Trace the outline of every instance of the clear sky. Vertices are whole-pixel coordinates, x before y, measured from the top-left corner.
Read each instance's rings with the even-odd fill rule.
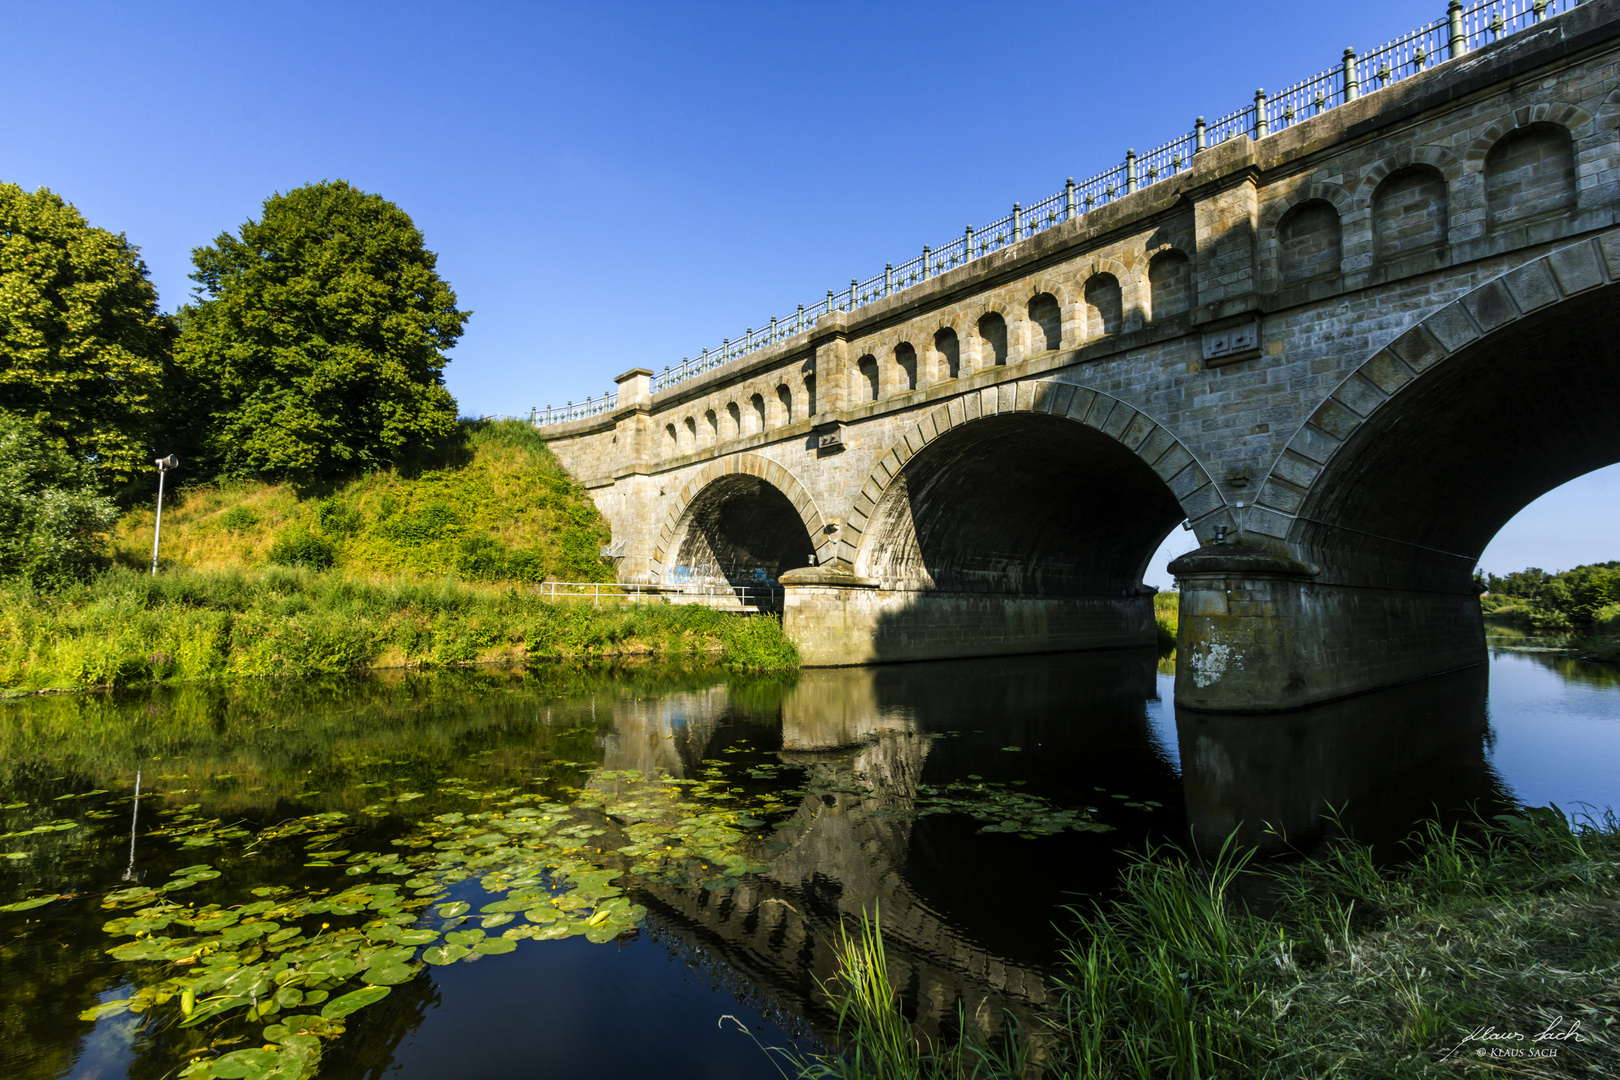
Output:
[[[1204,2],[838,3],[315,3],[51,3],[0,6],[9,46],[0,73],[0,180],[59,191],[99,226],[126,233],[142,250],[167,309],[188,299],[191,249],[255,216],[269,193],[335,177],[389,197],[414,217],[471,319],[446,375],[464,414],[509,413],[604,392],[630,366],[661,368],[897,262],[1052,192],[1187,130],[1196,115],[1213,118],[1336,63],[1345,46],[1366,50],[1445,13],[1444,0],[1365,0],[1352,4],[1254,0],[1237,8]],[[1599,527],[1557,506],[1540,517],[1548,544],[1566,552],[1571,532]],[[1570,556],[1525,556],[1551,569]],[[1605,540],[1616,532],[1613,510],[1600,524]],[[1620,480],[1601,489],[1613,507]]]

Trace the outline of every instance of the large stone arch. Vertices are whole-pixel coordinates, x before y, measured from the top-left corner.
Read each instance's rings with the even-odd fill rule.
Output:
[[[1106,393],[1056,380],[1026,379],[1004,383],[959,397],[926,413],[886,452],[860,488],[834,554],[837,564],[860,577],[872,574],[875,554],[873,535],[886,528],[886,509],[894,502],[908,463],[945,435],[995,418],[1020,415],[1066,421],[1081,425],[1098,444],[1107,443],[1138,463],[1140,478],[1163,486],[1170,502],[1156,508],[1166,520],[1145,527],[1149,532],[1159,529],[1141,556],[1143,565],[1165,533],[1179,519],[1188,519],[1201,540],[1213,540],[1219,528],[1232,529],[1233,520],[1218,487],[1188,448],[1166,428],[1132,406]],[[1132,571],[1139,582],[1142,564]]]
[[[816,563],[824,562],[833,555],[833,542],[828,536],[822,516],[811,495],[792,473],[775,461],[753,453],[741,453],[710,462],[692,475],[677,494],[664,518],[652,555],[652,569],[655,579],[661,580],[667,577],[688,540],[698,514],[718,500],[730,496],[748,496],[762,489],[777,494],[796,516],[803,529],[807,549],[814,554]]]
[[[1467,589],[1474,562],[1494,531],[1529,501],[1574,476],[1620,459],[1620,384],[1612,345],[1620,306],[1620,228],[1558,249],[1487,282],[1434,312],[1375,352],[1343,379],[1295,433],[1258,488],[1255,505],[1242,514],[1242,531],[1255,542],[1285,545],[1293,556],[1321,563],[1324,573],[1349,581],[1373,580],[1415,589]]]

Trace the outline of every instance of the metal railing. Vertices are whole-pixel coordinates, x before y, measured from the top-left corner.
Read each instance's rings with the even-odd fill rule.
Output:
[[[711,606],[731,606],[779,609],[784,592],[780,585],[734,585],[726,583],[691,583],[675,586],[664,586],[664,593],[672,603],[704,603]]]
[[[1078,184],[1071,178],[1063,190],[1027,206],[1015,202],[1011,213],[939,246],[923,246],[921,254],[864,279],[853,278],[847,288],[828,290],[824,299],[799,307],[789,316],[777,316],[663,370],[652,378],[653,392],[669,388],[812,327],[817,318],[834,310],[852,311],[1091,211],[1117,198],[1172,176],[1191,163],[1194,154],[1241,134],[1257,140],[1467,52],[1492,43],[1577,6],[1581,0],[1488,0],[1470,5],[1451,0],[1445,16],[1359,56],[1347,48],[1340,63],[1271,95],[1257,90],[1254,102],[1206,124],[1200,116],[1191,130],[1138,157],[1132,149],[1122,162]],[[611,410],[617,402],[614,393],[580,403],[533,410],[535,423],[549,424]]]
[[[610,582],[606,583],[580,583],[547,581],[532,587],[529,593],[542,599],[553,601],[572,598],[591,599],[598,607],[603,599],[640,603],[660,598],[669,590],[665,586]]]

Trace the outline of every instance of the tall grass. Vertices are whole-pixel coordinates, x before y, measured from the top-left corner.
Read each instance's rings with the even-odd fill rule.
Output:
[[[13,692],[116,686],[142,682],[341,673],[376,667],[441,667],[483,663],[522,665],[573,659],[634,655],[712,660],[743,669],[774,670],[796,667],[798,656],[775,618],[732,615],[694,606],[541,600],[521,588],[471,584],[452,580],[359,579],[339,573],[271,567],[261,570],[168,572],[155,576],[115,568],[88,582],[50,593],[19,584],[0,590],[0,689]]]
[[[1132,861],[1115,898],[1072,913],[1055,1002],[1043,1017],[1044,1028],[996,1054],[970,1040],[936,1049],[912,1034],[882,971],[882,939],[874,923],[839,950],[844,977],[827,988],[840,1020],[842,1052],[797,1063],[804,1077],[1006,1078],[1036,1075],[1061,1078],[1412,1077],[1478,1074],[1482,1066],[1468,1035],[1488,1027],[1523,1033],[1522,1046],[1556,1050],[1556,1057],[1485,1064],[1507,1076],[1620,1076],[1620,824],[1612,814],[1572,822],[1556,807],[1529,809],[1469,828],[1425,823],[1408,839],[1402,861],[1380,862],[1365,845],[1344,839],[1322,859],[1262,866],[1230,843],[1207,862],[1168,848],[1154,848]],[[1536,1033],[1569,1029],[1578,1020],[1578,1038],[1535,1043]]]

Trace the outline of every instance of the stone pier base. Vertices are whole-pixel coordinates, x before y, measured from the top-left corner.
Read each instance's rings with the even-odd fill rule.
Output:
[[[1328,702],[1483,663],[1487,655],[1477,595],[1375,588],[1324,582],[1319,567],[1237,544],[1205,547],[1170,563],[1181,592],[1175,700],[1179,707],[1218,712],[1282,712]]]
[[[804,665],[813,667],[1082,650],[1150,646],[1157,640],[1150,596],[1117,597],[1041,596],[883,589],[876,582],[818,568],[804,568],[784,574],[784,630],[799,648]]]

